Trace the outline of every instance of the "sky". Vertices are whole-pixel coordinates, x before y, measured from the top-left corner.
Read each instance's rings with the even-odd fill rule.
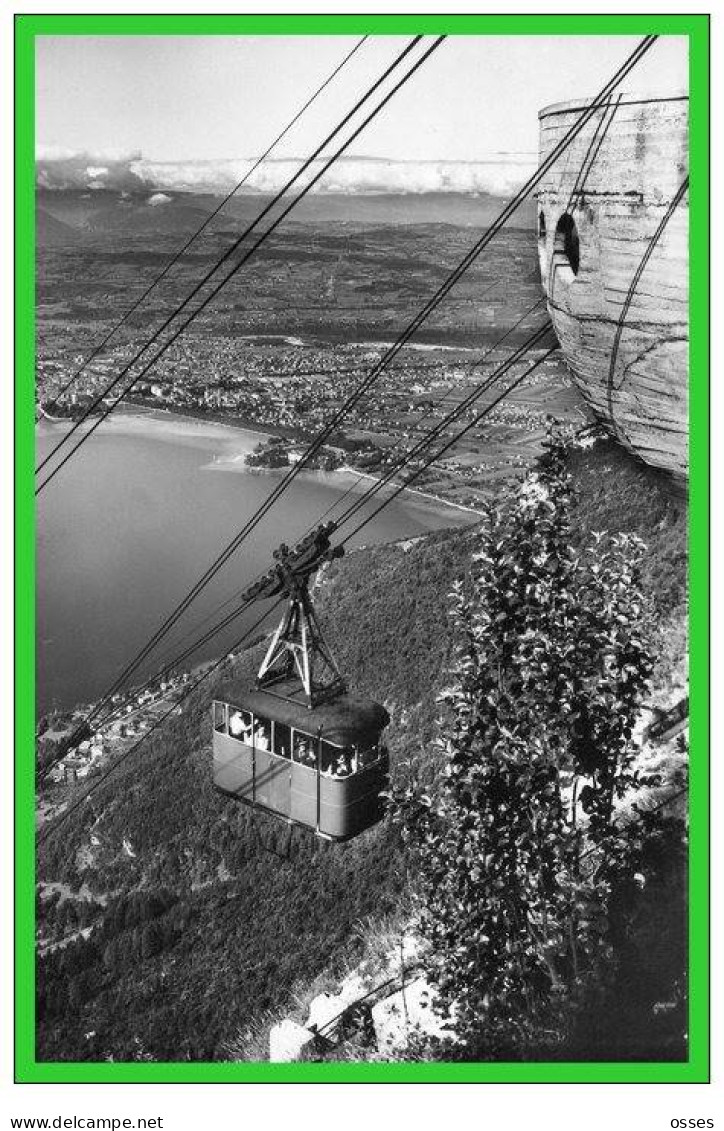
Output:
[[[36,140],[39,182],[49,188],[100,187],[227,191],[358,40],[346,36],[314,37],[80,37],[39,37],[36,61]],[[325,191],[506,191],[520,183],[536,164],[539,109],[554,102],[588,97],[600,89],[638,42],[633,37],[449,37],[358,139],[322,186]],[[273,189],[289,174],[291,159],[307,155],[405,45],[401,37],[370,37],[285,139],[270,162],[250,183],[257,192]],[[634,95],[663,95],[687,91],[686,39],[660,38],[623,86]]]

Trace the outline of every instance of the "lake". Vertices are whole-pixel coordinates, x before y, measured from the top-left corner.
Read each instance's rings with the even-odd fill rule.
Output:
[[[37,499],[37,714],[54,707],[91,701],[103,693],[272,490],[285,472],[245,470],[242,457],[262,438],[258,434],[157,414],[116,414],[95,433]],[[302,473],[180,622],[168,644],[165,640],[132,681],[137,682],[158,670],[174,646],[196,624],[199,630],[178,647],[179,652],[206,629],[202,619],[272,565],[271,552],[283,541],[294,545],[342,494],[351,480],[338,473]],[[418,535],[430,530],[472,521],[474,515],[407,497],[393,502],[361,532],[356,542],[369,544]],[[189,665],[226,651],[261,612],[253,608],[188,661]],[[43,421],[36,430],[38,459],[45,457],[69,426]]]

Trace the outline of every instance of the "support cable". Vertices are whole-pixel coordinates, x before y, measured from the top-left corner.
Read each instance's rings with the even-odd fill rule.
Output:
[[[605,100],[654,43],[657,36],[646,36],[551,152],[539,168],[503,210],[432,297],[418,315],[374,367],[365,379],[336,412],[310,445],[300,460],[287,473],[252,517],[241,529],[199,580],[187,596],[160,627],[148,643],[120,675],[105,700],[130,676],[227,561],[251,531],[255,528],[277,499],[309,462],[348,412],[360,399],[446,295],[544,176],[548,170]],[[90,717],[96,714],[104,704],[102,700]],[[427,54],[439,44],[439,39]]]

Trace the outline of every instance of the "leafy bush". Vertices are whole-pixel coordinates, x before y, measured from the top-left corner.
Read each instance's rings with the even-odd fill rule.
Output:
[[[641,585],[642,542],[633,535],[595,538],[585,554],[573,551],[569,517],[572,492],[564,445],[553,435],[538,469],[505,508],[491,511],[481,533],[470,581],[453,586],[452,619],[457,630],[451,684],[440,696],[445,710],[439,738],[446,774],[430,795],[411,785],[395,797],[395,817],[414,853],[420,933],[427,946],[427,970],[450,1026],[468,1055],[479,1059],[549,1055],[566,1037],[591,985],[606,981],[614,960],[611,907],[613,889],[639,878],[640,854],[624,828],[615,802],[648,784],[634,765],[633,727],[653,668],[645,633],[648,612]]]

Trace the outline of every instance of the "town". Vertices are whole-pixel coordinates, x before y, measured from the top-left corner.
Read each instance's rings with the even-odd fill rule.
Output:
[[[69,742],[76,728],[93,710],[94,704],[79,703],[71,710],[56,709],[39,719],[36,727],[37,761],[38,774],[45,780],[36,802],[36,817],[38,828],[61,811],[73,796],[73,788],[78,782],[103,770],[105,766],[127,751],[166,714],[182,712],[176,705],[183,695],[191,676],[188,670],[156,678],[135,689],[113,695],[102,717],[97,718],[93,732],[76,745]],[[208,665],[200,665],[199,672]]]
[[[380,361],[425,294],[435,290],[442,260],[469,246],[474,236],[465,228],[434,226],[357,231],[354,225],[332,223],[275,236],[268,249],[219,298],[151,367],[152,351],[134,360],[151,331],[163,321],[173,297],[181,297],[199,275],[205,255],[192,256],[148,303],[142,322],[130,319],[58,402],[58,394],[131,301],[145,272],[163,262],[171,238],[158,235],[152,252],[136,238],[117,235],[92,248],[46,249],[40,262],[38,316],[37,413],[53,419],[80,416],[104,391],[111,379],[128,370],[108,401],[133,382],[126,411],[158,411],[196,417],[266,434],[269,438],[248,462],[251,467],[282,467],[296,461],[304,447]],[[474,266],[459,288],[371,385],[309,467],[324,472],[346,467],[373,474],[386,470],[510,354],[544,319],[535,249],[525,230],[506,232],[483,267]],[[578,430],[589,420],[560,357],[549,359],[495,411],[414,481],[416,487],[445,501],[475,508],[537,456],[549,413]],[[440,447],[485,405],[485,397],[438,441]],[[504,290],[497,282],[504,272],[508,279]],[[520,322],[498,347],[498,339]]]

